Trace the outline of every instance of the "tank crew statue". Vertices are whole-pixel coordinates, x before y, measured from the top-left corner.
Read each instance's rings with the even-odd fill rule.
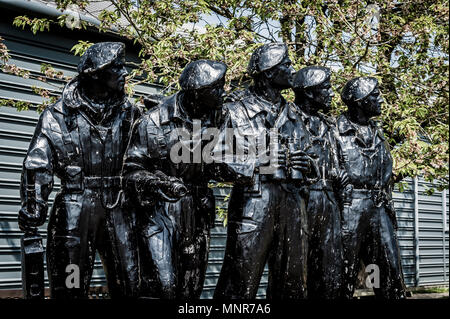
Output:
[[[135,127],[132,140],[127,152],[124,167],[124,183],[126,191],[131,196],[131,200],[140,204],[138,218],[141,241],[140,245],[142,265],[143,294],[150,297],[171,298],[199,298],[202,291],[206,271],[210,237],[210,228],[214,226],[215,214],[215,203],[212,190],[208,188],[208,182],[211,178],[208,166],[203,162],[175,162],[170,152],[179,142],[179,130],[193,131],[193,120],[201,120],[201,130],[215,126],[214,120],[216,111],[221,107],[224,91],[224,81],[227,68],[224,63],[207,60],[198,60],[187,65],[180,76],[179,82],[181,91],[163,100],[159,106],[148,111]]]
[[[341,167],[348,173],[348,183],[343,189],[341,199],[343,204],[342,217],[342,236],[344,251],[344,296],[352,299],[361,261],[366,265],[375,264],[379,270],[379,288],[373,288],[377,297],[391,299],[405,298],[405,290],[399,250],[396,234],[396,218],[392,200],[393,178],[392,168],[393,164],[388,145],[380,125],[370,118],[381,115],[381,105],[384,101],[381,97],[377,80],[372,77],[358,77],[348,81],[341,93],[341,98],[348,107],[348,111],[340,116],[337,121],[338,135],[338,155]]]
[[[334,119],[325,115],[329,112],[334,94],[330,82],[331,69],[325,67],[315,66],[308,66],[298,71],[294,78],[293,89],[295,93],[295,103],[301,119],[307,129],[310,148],[309,151],[315,155],[314,161],[319,168],[320,179],[315,183],[309,186],[309,200],[307,204],[307,209],[309,233],[308,275],[307,283],[309,299],[316,298],[332,299],[339,298],[341,293],[342,248],[340,224],[340,213],[338,204],[336,200],[334,191],[339,188],[340,182],[345,183],[346,176],[344,169],[338,173],[339,167],[336,154],[335,133],[335,123]]]
[[[287,160],[286,151],[279,147],[278,167],[273,174],[262,174],[262,167],[266,165],[259,154],[253,157],[253,162],[241,164],[230,161],[224,163],[230,173],[234,172],[235,182],[228,207],[228,226],[226,250],[223,264],[215,292],[214,298],[225,299],[250,299],[255,298],[266,261],[269,265],[269,280],[267,292],[267,298],[285,299],[305,297],[306,255],[307,250],[305,201],[301,194],[298,181],[294,183],[290,176],[291,169],[303,174],[308,171],[310,162],[304,153],[296,149]],[[252,55],[248,67],[248,72],[253,78],[253,85],[248,89],[233,96],[241,98],[223,105],[227,112],[223,127],[233,128],[240,136],[263,136],[275,127],[280,133],[280,144],[290,136],[299,139],[306,133],[299,122],[291,104],[287,103],[281,95],[282,90],[291,88],[294,73],[286,44],[271,43],[257,48]]]
[[[22,208],[19,213],[19,227],[25,231],[43,224],[47,217],[48,197],[52,190],[55,175],[61,180],[61,190],[55,198],[48,224],[47,255],[48,273],[52,298],[87,298],[96,251],[101,257],[106,274],[109,292],[112,298],[137,296],[139,280],[133,215],[124,212],[122,205],[120,173],[122,168],[123,155],[128,144],[133,123],[140,115],[141,111],[127,100],[124,89],[126,71],[125,67],[124,44],[116,42],[104,42],[92,45],[82,57],[78,66],[79,74],[65,86],[61,99],[44,110],[40,117],[23,164],[21,187]],[[68,278],[69,274],[77,275],[79,269],[79,287],[77,278]]]

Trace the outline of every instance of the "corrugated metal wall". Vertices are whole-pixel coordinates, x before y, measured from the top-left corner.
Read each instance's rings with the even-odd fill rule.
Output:
[[[448,284],[448,192],[437,192],[431,196],[424,195],[425,188],[430,185],[422,181],[414,189],[414,182],[410,181],[410,189],[403,193],[395,192],[394,196],[399,224],[398,233],[406,283],[409,286],[443,284]],[[0,107],[0,289],[21,289],[20,256],[20,238],[22,234],[17,226],[17,214],[20,206],[19,187],[22,163],[39,115],[33,110],[19,112],[9,107]],[[12,62],[31,71],[38,72],[42,63],[51,63],[55,68],[71,76],[75,74],[78,58],[73,56],[69,51],[78,39],[45,33],[35,37],[30,33],[12,27],[10,22],[4,20],[0,22],[0,36],[4,38],[7,46],[11,50]],[[58,94],[59,89],[33,80],[27,80],[6,74],[0,72],[0,98],[12,98],[37,104],[42,100],[31,94],[31,85],[48,88]],[[218,222],[212,233],[211,250],[203,298],[211,298],[221,267],[226,240],[226,229]],[[104,284],[104,278],[98,258],[92,282],[95,286]],[[267,280],[267,269],[266,267],[257,297],[264,297]],[[137,90],[138,96],[156,92],[155,88],[147,86],[139,86]],[[223,200],[229,189],[217,188],[215,192],[219,203]],[[40,230],[45,237],[46,224]],[[49,81],[54,84],[61,85],[59,81]],[[447,211],[444,222],[443,207]],[[55,191],[59,190],[59,183],[56,183]],[[419,245],[415,245],[416,240]]]

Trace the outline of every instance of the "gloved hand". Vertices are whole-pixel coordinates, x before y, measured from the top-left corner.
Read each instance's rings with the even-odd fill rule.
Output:
[[[48,206],[44,201],[34,200],[34,205],[29,205],[29,207],[35,207],[34,212],[29,212],[26,207],[21,208],[19,212],[18,220],[19,228],[23,231],[31,231],[35,228],[40,226],[44,224],[47,216]]]
[[[163,173],[159,171],[155,171],[155,176],[157,177],[156,181],[152,179],[148,181],[150,188],[154,189],[156,185],[157,189],[157,193],[162,200],[170,202],[174,202],[185,196],[188,192],[188,190],[181,180],[177,178],[172,176],[168,176]]]
[[[349,178],[347,172],[344,170],[340,170],[337,175],[336,181],[337,181],[339,189],[340,188],[345,189],[349,183]]]
[[[289,153],[289,156],[288,167],[299,170],[303,173],[308,173],[310,170],[313,163],[311,157],[307,155],[304,151],[300,150],[297,150]]]

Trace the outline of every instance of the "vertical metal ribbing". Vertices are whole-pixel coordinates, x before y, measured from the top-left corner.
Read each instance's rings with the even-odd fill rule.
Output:
[[[418,179],[416,176],[414,179],[414,237],[415,259],[415,285],[419,287],[420,279],[420,266],[419,243],[419,194]]]
[[[446,228],[447,223],[446,219],[446,191],[445,188],[442,192],[442,223],[443,221],[442,230],[442,239],[443,259],[444,279],[445,283],[447,281],[447,277],[446,272],[447,272],[446,261],[446,235],[445,237],[446,231],[447,226]]]

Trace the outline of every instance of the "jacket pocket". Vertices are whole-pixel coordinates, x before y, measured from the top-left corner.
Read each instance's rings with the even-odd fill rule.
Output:
[[[82,172],[81,168],[82,167],[69,165],[70,166],[67,166],[65,170],[67,175],[67,179],[65,183],[65,188],[70,191],[73,192],[80,192],[83,190],[82,179]]]
[[[239,235],[244,235],[249,234],[255,232],[258,228],[259,224],[257,222],[250,220],[244,220],[240,222],[235,222],[236,226],[236,233]]]
[[[148,238],[154,236],[154,235],[159,233],[162,232],[163,229],[162,226],[154,224],[152,225],[151,225],[144,227],[143,231],[143,235]]]

